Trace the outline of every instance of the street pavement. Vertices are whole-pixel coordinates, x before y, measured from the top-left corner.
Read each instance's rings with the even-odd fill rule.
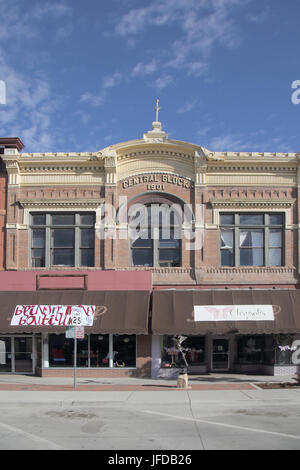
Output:
[[[30,376],[0,375],[0,450],[106,450],[113,456],[122,450],[160,452],[168,450],[177,453],[181,451],[220,450],[300,450],[300,389],[278,389],[264,390],[259,388],[259,383],[276,381],[291,381],[291,377],[231,376],[222,375],[190,377],[191,389],[176,389],[176,380],[135,379],[131,378],[102,378],[94,379],[78,378],[76,391],[72,387],[72,378],[41,378]],[[150,461],[143,463],[143,468],[150,468]],[[33,387],[45,387],[38,390]]]

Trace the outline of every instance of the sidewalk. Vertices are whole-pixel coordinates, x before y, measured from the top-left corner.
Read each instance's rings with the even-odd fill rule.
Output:
[[[252,406],[256,403],[263,403],[267,405],[278,403],[289,403],[300,404],[300,389],[263,390],[258,388],[259,383],[270,382],[291,381],[291,377],[256,376],[238,375],[213,374],[202,376],[189,376],[190,389],[176,389],[177,380],[171,380],[124,377],[126,378],[78,378],[76,384],[76,390],[73,386],[73,378],[46,378],[22,375],[0,375],[0,408],[31,406],[50,406],[61,407],[84,406],[101,406],[122,404],[132,406],[146,404],[150,405],[177,404],[181,406],[195,404],[213,403],[217,406],[230,405],[234,406],[238,403],[247,403]]]
[[[257,389],[257,384],[265,382],[289,382],[293,381],[291,376],[270,376],[254,375],[232,374],[209,374],[205,375],[189,375],[189,385],[192,390],[250,390]],[[87,378],[77,377],[76,382],[76,390],[87,391],[134,390],[139,391],[147,391],[163,390],[168,391],[177,390],[177,379],[161,379],[124,377],[120,378]],[[0,374],[0,391],[17,390],[37,391],[74,390],[74,381],[73,377],[39,377],[30,375],[6,374]]]

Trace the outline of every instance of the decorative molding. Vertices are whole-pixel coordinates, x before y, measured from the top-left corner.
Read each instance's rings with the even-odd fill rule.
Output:
[[[34,199],[36,200],[28,199],[23,199],[18,201],[21,206],[25,208],[47,208],[58,207],[59,209],[64,208],[89,208],[94,209],[104,202],[104,199],[98,200],[100,199],[65,199],[67,200],[59,199]]]
[[[171,274],[169,273],[181,275],[179,274],[190,274],[193,272],[193,268],[189,267],[148,267],[130,266],[132,267],[128,267],[116,268],[116,271],[139,271],[141,270],[150,271],[154,273],[169,274]]]
[[[212,199],[211,198],[210,203],[214,209],[221,208],[228,208],[236,210],[242,208],[253,209],[271,209],[278,208],[282,209],[291,208],[295,202],[295,199],[269,200],[258,200],[260,199],[252,200],[238,200],[234,199],[230,200]]]
[[[92,211],[96,212],[96,219],[95,223],[98,224],[101,219],[101,206],[105,199],[70,199],[66,200],[62,199],[36,199],[34,200],[22,199],[17,201],[24,209],[24,217],[23,224],[19,224],[16,228],[23,229],[28,228],[29,224],[29,214],[32,212],[44,211],[42,212],[51,211],[53,212],[62,210],[67,212],[76,210],[77,211]]]
[[[297,273],[297,270],[291,267],[278,266],[266,266],[256,267],[250,266],[252,267],[204,267],[206,273],[213,274],[241,274],[246,273],[244,274],[271,273],[286,273],[293,274]]]
[[[210,203],[213,209],[213,219],[212,224],[207,228],[214,229],[212,228],[218,229],[220,222],[220,217],[219,215],[221,211],[223,212],[236,211],[243,212],[251,210],[257,212],[269,211],[272,212],[280,210],[280,211],[285,213],[285,228],[290,229],[294,228],[291,222],[291,210],[295,202],[295,199],[271,200],[248,200],[220,200],[210,199]]]

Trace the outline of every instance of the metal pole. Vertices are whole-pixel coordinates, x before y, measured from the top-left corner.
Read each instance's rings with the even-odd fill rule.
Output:
[[[76,389],[76,372],[77,356],[77,341],[76,334],[75,332],[74,343],[74,389]]]

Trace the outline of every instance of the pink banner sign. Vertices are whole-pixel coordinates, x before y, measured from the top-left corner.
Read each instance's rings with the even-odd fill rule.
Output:
[[[198,306],[194,305],[194,321],[200,322],[201,321],[264,321],[273,321],[274,319],[273,305],[220,305]]]
[[[14,312],[11,322],[11,326],[92,326],[96,307],[91,305],[17,305]]]

